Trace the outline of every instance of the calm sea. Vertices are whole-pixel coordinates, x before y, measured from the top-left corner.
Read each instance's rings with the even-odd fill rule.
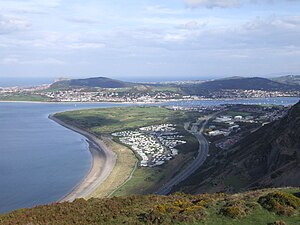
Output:
[[[45,204],[59,200],[73,189],[83,178],[87,173],[91,165],[91,157],[84,137],[65,128],[48,119],[49,113],[83,108],[108,107],[119,106],[115,104],[102,103],[96,104],[77,104],[77,107],[73,104],[50,104],[28,103],[0,103],[0,208],[0,213],[4,213],[18,208],[31,207],[36,205]],[[298,102],[299,98],[279,98],[275,99],[262,99],[231,101],[198,101],[166,103],[168,105],[212,105],[228,103],[244,103],[251,104],[268,103],[288,105]]]

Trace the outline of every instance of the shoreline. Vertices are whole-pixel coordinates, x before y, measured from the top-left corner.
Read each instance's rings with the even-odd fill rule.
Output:
[[[59,119],[55,118],[53,114],[49,114],[48,118],[62,126],[73,131],[82,135],[86,138],[89,145],[89,150],[91,154],[92,158],[92,163],[89,171],[83,179],[67,194],[57,201],[59,202],[72,201],[78,198],[85,198],[92,194],[97,188],[100,185],[106,180],[111,173],[116,163],[117,158],[115,153],[107,147],[103,141],[95,136],[81,129],[71,125],[67,124]]]
[[[138,102],[134,101],[130,102],[130,101],[126,102],[120,101],[121,102],[115,101],[103,101],[99,102],[91,101],[86,101],[82,102],[78,101],[27,101],[22,101],[4,100],[0,100],[0,103],[26,103],[47,104],[98,104],[109,103],[119,105],[126,105],[137,104],[135,105],[143,104],[147,105],[148,104],[160,104],[173,102],[177,102],[200,101],[223,101],[242,100],[261,99],[265,99],[286,98],[300,98],[300,96],[278,96],[276,97],[259,97],[239,98],[215,98],[217,99],[209,98],[189,99],[170,99],[158,101],[148,102]]]

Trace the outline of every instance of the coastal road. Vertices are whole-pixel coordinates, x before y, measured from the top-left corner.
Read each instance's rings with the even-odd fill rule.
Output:
[[[209,149],[209,144],[205,137],[202,134],[205,127],[209,119],[213,117],[216,114],[212,114],[212,115],[206,117],[203,121],[205,120],[205,121],[199,131],[198,133],[197,130],[197,126],[195,125],[192,126],[191,131],[188,132],[192,133],[198,140],[199,144],[198,154],[197,156],[190,165],[184,169],[177,175],[174,177],[160,188],[156,193],[157,194],[162,195],[166,195],[171,191],[173,187],[189,177],[191,175],[204,163],[207,157]]]

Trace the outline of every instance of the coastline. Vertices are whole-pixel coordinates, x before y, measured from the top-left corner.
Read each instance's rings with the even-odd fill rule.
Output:
[[[137,104],[135,105],[143,104],[147,105],[148,104],[160,104],[173,102],[177,102],[202,101],[225,101],[242,100],[261,99],[265,99],[286,98],[300,98],[300,96],[279,96],[275,97],[259,97],[239,98],[211,98],[181,99],[168,99],[159,101],[147,102],[125,101],[127,102],[121,101],[102,101],[98,102],[92,101],[86,101],[82,102],[78,101],[28,101],[24,101],[4,100],[0,100],[0,103],[27,103],[48,104],[93,104],[110,103],[120,105],[126,105]]]
[[[116,163],[117,158],[115,153],[107,147],[103,141],[95,136],[81,129],[65,123],[59,119],[55,118],[53,114],[51,114],[47,117],[62,126],[73,131],[82,135],[87,138],[90,152],[92,157],[92,164],[90,169],[86,176],[65,196],[58,202],[72,201],[78,198],[85,198],[92,194],[97,188],[100,185],[106,180],[111,173]]]

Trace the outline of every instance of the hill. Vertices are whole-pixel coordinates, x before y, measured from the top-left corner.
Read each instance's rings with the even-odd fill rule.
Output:
[[[193,95],[202,95],[209,91],[217,91],[222,89],[241,90],[253,90],[276,91],[283,91],[300,90],[300,85],[295,85],[285,84],[270,80],[265,78],[256,77],[248,78],[235,77],[210,81],[199,84],[189,85],[185,85],[181,88],[186,92]]]
[[[137,85],[134,83],[126,82],[118,80],[108,78],[104,77],[96,77],[94,78],[78,79],[64,80],[53,83],[50,88],[54,89],[61,88],[73,88],[77,87],[88,88],[93,88],[97,87],[102,88],[118,88],[131,87]]]
[[[300,75],[288,75],[286,76],[277,77],[270,79],[272,80],[276,82],[277,82],[290,85],[300,85]]]
[[[199,171],[182,184],[180,189],[189,192],[214,192],[218,191],[235,192],[242,190],[246,190],[267,187],[300,186],[300,102],[291,108],[286,116],[280,120],[273,122],[262,127],[255,132],[247,136],[239,142],[231,149],[226,151],[222,151],[205,164]]]
[[[276,224],[281,225],[290,224],[288,225],[298,224],[299,220],[300,207],[299,188],[291,188],[289,189],[273,189],[253,191],[236,195],[228,195],[221,193],[213,194],[191,195],[187,195],[180,193],[169,196],[159,196],[155,195],[141,196],[118,197],[101,199],[92,198],[91,200],[78,199],[73,202],[56,203],[45,206],[40,206],[30,209],[21,209],[5,215],[0,215],[0,223],[4,225],[13,224],[86,224],[92,225],[97,224],[196,224],[217,225],[221,224],[226,225]]]

